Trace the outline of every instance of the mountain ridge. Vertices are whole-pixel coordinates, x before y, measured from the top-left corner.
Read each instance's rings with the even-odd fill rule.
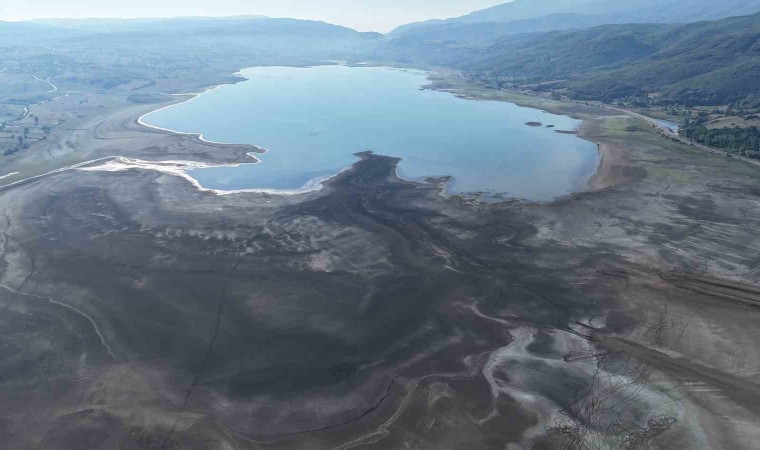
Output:
[[[533,20],[558,14],[566,14],[585,17],[584,21],[596,25],[619,23],[685,23],[739,16],[749,15],[760,11],[760,0],[724,0],[719,3],[705,0],[629,0],[625,2],[610,0],[515,0],[458,17],[407,24],[397,28],[387,35],[396,36],[420,28],[433,28],[452,23],[482,24],[488,22],[511,22]],[[538,29],[530,31],[542,31]]]

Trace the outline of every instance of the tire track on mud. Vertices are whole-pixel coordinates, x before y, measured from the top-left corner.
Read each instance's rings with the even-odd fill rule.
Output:
[[[213,327],[211,337],[202,361],[201,367],[193,382],[186,392],[183,400],[182,409],[186,409],[188,403],[193,392],[200,382],[207,369],[208,364],[220,332],[222,318],[228,297],[227,293],[232,276],[237,270],[242,261],[238,260],[233,267],[228,273],[224,284],[218,304]]]
[[[11,236],[8,232],[13,225],[10,215],[6,213],[5,217],[6,227],[3,231],[4,243],[4,247],[3,258],[7,252],[7,245],[9,241],[13,241],[28,254],[30,261],[30,270],[17,289],[11,290],[14,294],[11,300],[4,305],[3,312],[5,312],[16,302],[26,286],[33,277],[36,271],[36,254],[33,249],[18,239]]]
[[[44,300],[72,311],[85,318],[92,326],[101,343],[111,358],[118,361],[119,359],[112,350],[94,319],[76,307],[55,300],[51,297],[45,297],[24,292],[25,288],[35,275],[37,269],[36,264],[37,254],[30,246],[18,239],[10,235],[9,231],[13,226],[13,222],[9,214],[6,213],[5,218],[6,225],[2,233],[4,238],[2,258],[5,258],[9,241],[13,241],[23,250],[29,255],[31,269],[19,286],[15,289],[1,283],[0,286],[13,294],[13,297],[3,307],[2,312],[5,312],[16,303],[20,296],[28,296]]]
[[[51,303],[75,312],[86,319],[92,326],[102,345],[113,360],[117,361],[121,360],[113,352],[106,340],[99,327],[93,318],[77,308],[62,302],[57,301],[50,297],[45,297],[34,294],[20,292],[0,283],[0,287],[19,296],[23,295],[24,296],[33,297],[41,300],[45,300]]]
[[[240,266],[242,259],[239,259],[228,273],[223,286],[218,303],[209,343],[207,347],[199,370],[185,393],[180,410],[186,410],[192,395],[195,390],[200,383],[208,368],[208,363],[212,354],[221,329],[221,325],[225,307],[228,299],[228,291],[232,276]],[[163,450],[171,443],[172,437],[176,431],[176,424],[174,424],[159,448]]]

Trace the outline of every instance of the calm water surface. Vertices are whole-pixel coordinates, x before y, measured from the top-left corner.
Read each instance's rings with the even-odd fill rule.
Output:
[[[183,132],[198,132],[211,141],[255,144],[270,151],[258,156],[262,163],[195,170],[190,173],[205,188],[225,190],[257,189],[290,191],[303,189],[350,166],[357,160],[353,153],[368,150],[402,159],[398,171],[401,177],[416,180],[431,176],[453,176],[448,191],[458,193],[485,192],[541,201],[582,189],[598,165],[598,153],[595,145],[574,135],[557,133],[553,130],[575,130],[580,121],[502,102],[464,100],[447,93],[419,89],[427,83],[425,72],[377,67],[320,66],[311,68],[266,67],[246,69],[240,72],[249,80],[210,91],[194,100],[149,114],[142,120],[151,125]],[[542,126],[528,127],[525,122],[542,122]]]

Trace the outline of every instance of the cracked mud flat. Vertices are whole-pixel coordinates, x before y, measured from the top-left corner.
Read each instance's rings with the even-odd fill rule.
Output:
[[[629,133],[629,118],[588,119],[582,133],[602,145],[624,149],[605,173],[617,182],[603,191],[580,194],[546,205],[511,203],[484,205],[440,195],[440,185],[406,182],[395,177],[395,159],[368,154],[318,192],[292,196],[240,193],[221,196],[200,190],[174,172],[133,168],[116,171],[105,162],[37,178],[0,192],[2,240],[0,308],[0,438],[7,448],[76,449],[310,449],[717,448],[752,448],[760,436],[760,366],[757,298],[760,256],[760,193],[756,169],[672,144],[645,127]],[[98,142],[86,156],[227,163],[241,162],[247,149],[237,146],[208,146],[194,138],[140,129],[130,118],[143,111],[136,107],[99,121],[92,136],[80,131],[80,142]]]

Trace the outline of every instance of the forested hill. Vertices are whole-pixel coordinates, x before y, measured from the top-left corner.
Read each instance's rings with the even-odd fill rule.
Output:
[[[760,13],[749,16],[683,25],[657,24],[606,25],[583,30],[559,31],[501,36],[487,45],[432,41],[423,44],[396,39],[386,43],[378,52],[381,57],[403,61],[451,66],[469,73],[483,81],[498,85],[532,85],[533,89],[561,90],[576,98],[590,98],[611,101],[625,98],[638,97],[696,105],[745,101],[758,102],[760,91]]]

